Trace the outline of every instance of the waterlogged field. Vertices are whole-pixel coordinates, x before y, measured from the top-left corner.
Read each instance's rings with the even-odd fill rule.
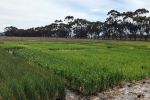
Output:
[[[55,100],[57,96],[64,100],[65,100],[65,88],[62,80],[58,77],[51,73],[51,72],[37,66],[31,64],[31,62],[26,61],[21,58],[16,57],[7,53],[7,52],[2,49],[0,49],[0,100]]]
[[[123,81],[127,81],[138,80],[143,78],[150,77],[150,42],[138,42],[116,41],[62,41],[42,41],[36,40],[34,41],[13,41],[9,42],[9,41],[0,43],[0,47],[11,53],[14,56],[22,58],[37,65],[42,68],[50,71],[59,77],[64,79],[65,85],[68,88],[79,92],[83,94],[90,94],[105,90],[113,87],[119,85]],[[51,76],[48,73],[47,76]],[[36,70],[33,71],[36,73]],[[25,69],[28,70],[28,68]]]

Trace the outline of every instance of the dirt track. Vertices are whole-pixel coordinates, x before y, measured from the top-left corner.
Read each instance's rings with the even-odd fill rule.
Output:
[[[144,80],[133,82],[132,84],[130,83],[125,83],[121,84],[124,86],[121,88],[119,88],[117,87],[113,89],[111,89],[107,91],[100,93],[99,93],[95,96],[85,97],[79,96],[73,93],[74,92],[67,91],[67,95],[66,99],[69,100],[150,100],[150,78]]]

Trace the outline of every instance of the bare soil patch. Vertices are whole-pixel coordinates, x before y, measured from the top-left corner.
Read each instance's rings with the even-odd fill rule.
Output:
[[[112,89],[110,89],[106,91],[99,93],[96,94],[98,95],[92,96],[80,96],[70,91],[67,91],[67,94],[66,99],[69,100],[150,100],[150,78],[149,78],[147,79],[146,79],[138,81],[131,83],[123,83],[123,87],[122,88],[116,87]]]

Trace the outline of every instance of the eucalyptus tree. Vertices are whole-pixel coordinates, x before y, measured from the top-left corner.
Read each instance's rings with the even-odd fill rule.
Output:
[[[71,30],[70,29],[69,24],[65,24],[62,20],[55,20],[54,23],[53,23],[48,27],[51,28],[51,33],[52,35],[50,36],[57,37],[64,37],[62,38],[66,37],[65,38],[69,37],[69,34]],[[68,20],[71,20],[72,17],[70,16],[69,18],[69,16],[64,19],[67,19],[68,17]]]
[[[30,31],[31,34],[42,37],[47,37],[48,35],[46,29],[47,28],[42,26],[40,27],[32,28],[27,31]]]
[[[50,25],[51,29],[51,36],[53,37],[57,37],[57,33],[58,25],[57,23],[53,23]]]
[[[94,27],[94,22],[89,22],[86,28],[87,32],[87,37],[91,39],[92,39],[94,34],[94,29],[93,31]]]
[[[145,22],[146,16],[137,16],[139,17],[135,17],[134,20],[136,23],[136,27],[137,25],[136,29],[138,33],[137,35],[139,39],[140,37],[140,41],[142,39],[144,32],[144,30],[146,26],[144,25],[146,25]]]
[[[51,25],[46,25],[44,28],[45,32],[47,37],[52,37],[52,25],[50,24]]]
[[[85,19],[76,19],[72,22],[74,33],[76,38],[87,38],[87,27],[89,23],[90,22]]]
[[[13,26],[9,26],[11,27],[6,27],[5,29],[5,33],[4,31],[5,35],[10,36],[15,36],[17,31],[18,31],[18,28],[17,28]]]
[[[73,29],[72,24],[73,26],[74,17],[72,16],[66,16],[64,20],[66,23],[65,27],[66,26],[65,28],[67,29],[68,33],[67,37],[70,38],[71,38],[73,33]]]
[[[60,37],[67,38],[70,32],[70,29],[68,29],[68,25],[64,23],[60,23],[57,30],[57,36]]]
[[[100,36],[100,35],[103,30],[103,23],[99,21],[95,22],[88,22],[88,24],[86,28],[88,37],[92,39],[93,38],[98,38],[99,40]]]
[[[51,33],[52,31],[52,37],[59,37],[60,33],[59,32],[60,24],[64,22],[61,20],[55,20],[54,23],[51,24],[51,29],[52,27]]]
[[[69,38],[74,36],[78,38],[87,38],[88,36],[91,38],[95,37],[99,38],[101,37],[105,39],[125,39],[130,38],[130,40],[135,39],[133,40],[137,40],[137,38],[148,40],[149,39],[150,31],[150,17],[147,17],[146,14],[150,12],[147,9],[143,8],[142,9],[138,9],[135,11],[130,11],[124,12],[122,13],[115,10],[112,10],[107,13],[108,17],[104,23],[100,21],[92,22],[85,19],[74,19],[74,17],[72,16],[66,16],[64,20],[65,21],[59,20],[55,20],[52,24],[40,27],[25,29],[19,29],[15,27],[12,26],[8,27],[5,28],[5,35],[10,36],[37,36],[56,37],[65,37]]]
[[[120,12],[119,12],[115,10],[110,10],[112,11],[109,11],[107,15],[108,15],[108,18],[106,20],[105,24],[106,24],[109,31],[107,31],[111,33],[108,34],[108,38],[112,37],[112,39],[116,39],[115,38],[117,39],[119,33],[118,30],[118,22],[120,21],[119,18],[121,16]]]
[[[135,13],[131,11],[126,11],[128,12],[124,12],[121,14],[123,18],[123,22],[124,28],[129,39],[132,40],[130,39],[134,38],[134,40],[136,40],[137,26],[135,22],[134,23],[134,19]]]
[[[96,35],[99,40],[100,36],[103,31],[103,23],[99,21],[95,22],[94,21],[93,30],[93,31]]]
[[[144,8],[140,9],[138,9],[134,12],[136,17],[145,15],[146,14],[150,12],[146,9]]]
[[[68,22],[69,20],[69,22],[74,20],[74,17],[72,16],[66,16],[65,18],[65,22],[67,20]]]
[[[145,26],[145,22],[146,16],[145,15],[150,12],[144,8],[141,9],[137,9],[134,13],[134,17],[133,20],[135,21],[137,26],[137,30],[138,30],[140,34],[139,35],[140,41],[142,39],[145,27],[147,26]]]
[[[111,28],[110,30],[110,25],[105,21],[103,24],[103,32],[101,38],[104,39],[110,38]]]
[[[150,33],[150,17],[146,17],[144,21],[145,25],[144,32],[145,30],[146,36],[144,36],[144,39],[147,40],[149,39]]]

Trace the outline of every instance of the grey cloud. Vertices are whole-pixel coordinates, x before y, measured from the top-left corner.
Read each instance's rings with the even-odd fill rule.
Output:
[[[133,10],[138,9],[136,8],[141,8],[145,7],[145,8],[150,10],[150,1],[148,0],[1,0],[0,3],[0,14],[1,12],[0,21],[0,31],[2,31],[4,27],[12,25],[21,28],[27,28],[35,26],[40,26],[44,25],[49,24],[55,20],[56,19],[61,19],[68,15],[72,15],[76,17],[86,18],[90,20],[105,20],[107,12],[112,9],[115,9],[120,11]]]

